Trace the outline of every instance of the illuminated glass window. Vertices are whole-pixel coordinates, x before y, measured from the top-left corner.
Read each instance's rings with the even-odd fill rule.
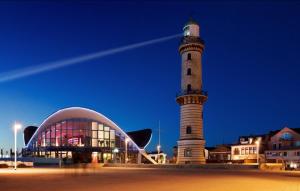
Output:
[[[94,130],[98,130],[98,123],[96,122],[92,122],[92,128],[93,132]]]
[[[104,131],[103,130],[103,124],[99,124],[98,126],[98,130]]]
[[[190,27],[188,26],[187,25],[184,29],[184,36],[189,36],[190,34]]]
[[[110,139],[113,140],[115,139],[115,131],[114,130],[110,130]]]
[[[102,131],[98,131],[98,138],[100,139],[104,139],[104,132]]]
[[[189,148],[185,149],[184,150],[184,157],[192,157],[192,150]]]
[[[92,147],[97,147],[98,145],[98,140],[96,139],[92,139]]]
[[[245,150],[245,154],[248,155],[249,153],[249,147],[246,147]]]
[[[93,139],[97,139],[97,135],[98,131],[92,131],[92,137]]]
[[[104,132],[104,137],[105,139],[109,139],[109,132]]]
[[[235,148],[234,151],[234,155],[240,155],[240,149],[239,148]]]
[[[249,154],[253,154],[253,147],[249,147]]]

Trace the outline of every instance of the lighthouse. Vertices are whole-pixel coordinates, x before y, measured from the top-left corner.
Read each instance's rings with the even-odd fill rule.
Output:
[[[206,92],[202,89],[202,55],[204,48],[204,42],[200,36],[200,28],[198,23],[192,19],[187,23],[186,23],[183,29],[183,36],[180,43],[179,50],[181,57],[181,91],[177,94],[176,101],[180,107],[180,136],[177,142],[178,146],[177,157],[177,164],[205,164],[205,158],[204,154],[205,150],[205,141],[203,133],[203,106],[208,97]]]

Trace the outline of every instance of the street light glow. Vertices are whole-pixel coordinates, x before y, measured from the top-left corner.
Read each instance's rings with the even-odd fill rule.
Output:
[[[15,145],[14,150],[14,170],[18,169],[17,168],[17,131],[22,128],[22,124],[17,122],[15,122],[13,127],[14,129],[14,140],[15,144],[14,147]]]

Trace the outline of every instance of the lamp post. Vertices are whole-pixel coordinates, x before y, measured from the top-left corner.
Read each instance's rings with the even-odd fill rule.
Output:
[[[255,142],[257,146],[257,163],[259,166],[259,151],[260,141],[258,140]]]
[[[125,163],[127,163],[128,159],[128,152],[127,145],[129,141],[129,138],[126,137],[125,140]]]
[[[21,129],[22,125],[19,123],[15,122],[14,125],[14,143],[15,141],[14,150],[15,151],[14,158],[14,170],[18,169],[17,168],[17,133],[18,129]]]

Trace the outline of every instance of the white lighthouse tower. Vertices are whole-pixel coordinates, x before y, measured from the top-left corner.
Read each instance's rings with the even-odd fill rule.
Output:
[[[182,59],[181,68],[181,90],[176,99],[177,102],[180,106],[180,137],[178,141],[178,145],[177,164],[205,164],[205,159],[204,153],[205,147],[205,142],[203,134],[203,105],[207,98],[207,93],[202,90],[202,55],[204,47],[204,43],[200,36],[200,29],[198,23],[191,19],[183,28],[184,33],[179,47],[179,51]]]

